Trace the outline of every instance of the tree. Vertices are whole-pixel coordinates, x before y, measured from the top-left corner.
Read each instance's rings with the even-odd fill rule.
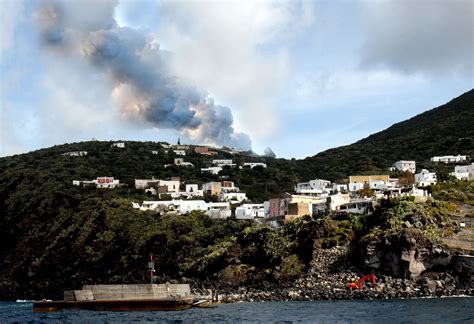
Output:
[[[415,183],[415,179],[414,174],[411,173],[407,171],[405,171],[398,179],[400,185],[407,186],[413,185]]]
[[[368,183],[365,183],[363,189],[359,190],[359,195],[362,197],[372,197],[374,194],[374,192],[370,187]]]

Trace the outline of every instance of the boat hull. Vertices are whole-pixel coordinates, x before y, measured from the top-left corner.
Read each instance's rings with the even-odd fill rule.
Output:
[[[101,311],[132,311],[130,310],[141,311],[153,310],[160,311],[167,311],[184,310],[192,307],[193,300],[193,296],[186,296],[184,297],[174,298],[152,299],[128,300],[99,300],[77,301],[39,301],[33,303],[33,310],[36,312],[47,312],[56,311],[64,309],[81,309]]]

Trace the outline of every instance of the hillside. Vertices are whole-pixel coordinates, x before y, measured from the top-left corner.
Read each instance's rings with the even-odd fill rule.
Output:
[[[393,125],[385,130],[379,132],[350,145],[340,147],[328,150],[311,157],[298,161],[297,165],[306,171],[300,175],[306,177],[321,177],[333,180],[347,177],[349,174],[360,173],[370,173],[384,171],[394,162],[398,160],[414,160],[420,165],[431,166],[427,162],[433,155],[451,155],[460,154],[474,156],[474,90],[471,90],[439,107],[427,111],[405,121]]]
[[[396,160],[414,158],[419,164],[434,167],[427,162],[431,155],[453,154],[458,153],[474,155],[473,110],[474,90],[446,104],[351,145],[327,151],[305,160],[289,160],[253,156],[250,152],[234,155],[220,149],[216,157],[202,156],[189,150],[183,159],[194,164],[194,168],[173,166],[165,168],[176,156],[156,142],[125,142],[125,149],[111,147],[112,142],[95,141],[66,144],[0,159],[0,298],[56,296],[63,289],[80,287],[84,283],[143,282],[147,280],[143,266],[149,253],[157,254],[157,273],[161,280],[189,278],[208,284],[225,286],[229,283],[257,285],[267,281],[280,284],[282,280],[289,280],[308,272],[320,250],[350,243],[365,249],[386,249],[382,243],[392,240],[396,247],[405,223],[423,220],[422,228],[411,229],[407,235],[421,235],[420,249],[430,245],[436,237],[453,235],[456,227],[449,217],[454,205],[438,203],[421,207],[407,202],[390,204],[371,217],[350,216],[346,219],[310,219],[306,218],[278,229],[235,220],[213,220],[197,212],[182,216],[162,215],[133,209],[130,202],[150,199],[143,191],[134,189],[134,179],[180,177],[184,183],[199,183],[220,180],[219,176],[200,172],[200,168],[208,166],[213,158],[231,158],[237,163],[257,161],[267,163],[268,168],[225,168],[220,176],[228,176],[253,202],[259,202],[291,190],[296,182],[320,177],[333,180],[355,173],[383,171]],[[72,186],[72,180],[91,180],[99,176],[115,176],[124,186],[111,190],[102,190]],[[457,202],[473,202],[472,183],[462,187],[442,187],[434,197]],[[61,155],[70,151],[88,151],[88,156],[73,157]],[[385,241],[375,241],[381,228],[389,229]],[[348,278],[344,277],[340,283],[343,288]],[[381,273],[390,273],[383,269],[375,269]],[[429,232],[434,237],[423,237]],[[404,145],[412,142],[418,145]]]

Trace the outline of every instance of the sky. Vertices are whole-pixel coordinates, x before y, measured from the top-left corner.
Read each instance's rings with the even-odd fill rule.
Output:
[[[254,1],[80,0],[0,0],[0,156],[7,156],[59,144],[91,140],[129,140],[162,141],[214,145],[250,149],[261,155],[268,146],[281,158],[303,158],[333,147],[349,144],[422,112],[443,104],[474,87],[474,0],[318,1]]]

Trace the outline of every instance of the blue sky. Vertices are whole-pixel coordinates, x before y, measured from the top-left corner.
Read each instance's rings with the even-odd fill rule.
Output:
[[[1,28],[0,67],[1,125],[0,152],[2,156],[25,152],[57,144],[87,140],[166,140],[174,143],[179,136],[185,142],[235,146],[251,144],[253,150],[261,154],[266,147],[271,147],[277,156],[302,158],[332,147],[349,144],[400,121],[442,104],[472,88],[474,83],[473,60],[473,2],[469,0],[357,1],[114,1],[32,1],[0,0]]]

